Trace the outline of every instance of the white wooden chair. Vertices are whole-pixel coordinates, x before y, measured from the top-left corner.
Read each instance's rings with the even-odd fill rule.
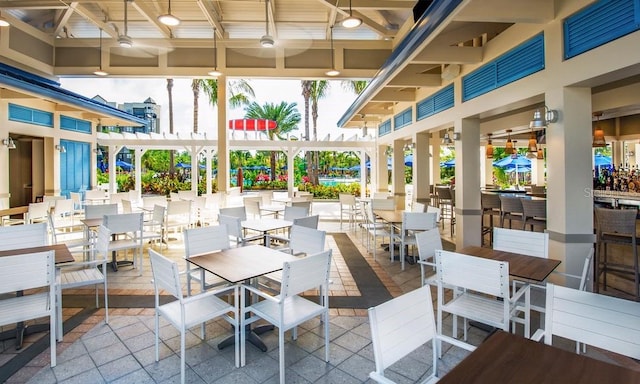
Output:
[[[222,318],[238,329],[239,309],[216,296],[227,293],[232,293],[237,300],[238,286],[234,285],[221,289],[183,298],[181,283],[176,262],[170,260],[153,250],[149,250],[152,269],[155,294],[155,360],[159,361],[159,315],[163,317],[180,331],[180,351],[181,383],[185,384],[185,374],[186,334],[187,330],[199,324],[203,324],[210,319]],[[163,290],[174,296],[177,300],[160,305],[159,294]],[[239,368],[239,359],[240,347],[237,332],[235,332],[235,365]]]
[[[225,225],[219,225],[217,226],[211,226],[187,229],[183,232],[185,251],[185,258],[201,254],[214,252],[231,248],[229,236]],[[191,296],[191,284],[192,280],[200,283],[201,291],[203,292],[214,287],[227,284],[227,281],[210,273],[208,273],[203,269],[195,267],[186,261],[187,291],[188,295]]]
[[[193,201],[198,196],[197,191],[189,190],[183,190],[177,192],[178,198],[182,200],[188,200]]]
[[[418,202],[413,202],[411,208],[411,212],[418,212],[418,213],[422,212],[426,212],[427,206],[426,204]]]
[[[34,253],[0,257],[0,297],[7,297],[0,300],[0,326],[11,324],[44,317],[49,317],[50,327],[50,367],[56,367],[56,333],[58,318],[56,314],[56,296],[55,251],[48,251]],[[23,295],[14,295],[19,291],[23,291]]]
[[[525,338],[530,336],[530,317],[529,308],[530,302],[529,285],[522,285],[518,291],[510,293],[509,284],[509,264],[505,262],[465,255],[454,252],[440,250],[436,252],[436,264],[438,287],[438,333],[442,335],[442,328],[443,312],[453,314],[453,337],[457,338],[457,316],[464,317],[464,339],[467,340],[467,320],[474,320],[509,332],[510,320],[523,324]],[[448,288],[453,289],[453,298],[445,300],[444,290]],[[524,308],[518,303],[524,299]],[[521,312],[525,314],[523,318],[518,317]]]
[[[394,238],[393,243],[399,242],[400,246],[401,271],[405,269],[405,250],[410,246],[416,246],[416,233],[433,229],[437,227],[436,213],[418,212],[403,212],[403,218],[400,233],[391,232],[391,234]]]
[[[142,275],[143,270],[142,243],[141,236],[143,229],[143,213],[132,213],[128,214],[105,215],[103,225],[109,229],[113,235],[117,235],[117,239],[109,241],[109,251],[113,252],[133,250],[133,262],[121,261],[121,263],[132,263],[139,268],[139,275]],[[117,270],[118,262],[115,254],[112,261],[114,270]]]
[[[96,189],[94,190],[89,190],[85,191],[85,200],[86,204],[102,204],[100,203],[93,203],[98,201],[101,199],[105,199],[107,198],[107,194],[105,190]]]
[[[165,223],[164,223],[166,215],[166,207],[159,205],[155,205],[153,209],[152,215],[150,219],[143,222],[142,242],[149,241],[153,244],[154,243],[160,243],[160,249],[162,249],[162,245],[166,242],[164,230],[165,228]],[[125,201],[123,199],[123,204]]]
[[[50,202],[42,202],[40,203],[30,203],[28,207],[28,211],[25,218],[26,219],[26,223],[30,224],[41,223],[48,223],[48,218],[50,210]],[[14,225],[17,222],[13,222]]]
[[[101,218],[105,215],[113,215],[118,213],[118,209],[117,204],[96,204],[94,205],[86,205],[85,208],[85,214],[84,212],[85,219],[90,219]]]
[[[325,344],[325,361],[329,362],[329,305],[328,288],[331,263],[331,249],[321,253],[308,256],[292,262],[285,262],[283,267],[281,288],[279,296],[271,296],[260,290],[251,286],[243,285],[240,302],[242,306],[241,315],[241,343],[244,347],[246,335],[245,326],[258,320],[263,319],[279,328],[279,361],[280,383],[285,384],[285,356],[284,333],[292,328],[292,339],[297,339],[296,326],[320,315],[324,326],[323,332]],[[321,285],[322,298],[320,303],[313,302],[299,295],[310,289],[315,289]],[[247,306],[244,297],[248,294],[254,295],[262,299]],[[243,346],[241,354],[241,366],[245,365],[245,349]],[[244,316],[251,313],[250,317]]]
[[[372,198],[369,204],[375,212],[375,210],[390,210],[392,211],[395,210],[395,203],[394,199],[386,198]]]
[[[99,296],[98,287],[101,283],[103,287],[105,314],[105,324],[109,322],[107,279],[107,262],[109,251],[109,244],[111,237],[111,231],[102,224],[98,229],[94,245],[91,251],[91,256],[89,260],[81,262],[66,263],[58,265],[60,271],[59,276],[59,282],[57,292],[57,297],[58,319],[62,319],[62,290],[67,289],[90,285],[95,285],[96,291],[96,308],[99,308]],[[58,341],[63,341],[63,326],[62,321],[58,321],[57,337]]]
[[[548,252],[549,234],[545,233],[499,228],[494,227],[493,242],[493,249],[503,251],[537,257],[548,258]],[[530,283],[531,289],[531,309],[540,313],[544,313],[545,305],[544,306],[545,285]],[[523,284],[523,282],[517,280],[513,280],[513,289],[517,289],[517,285]]]
[[[430,213],[435,213],[436,215],[436,221],[439,222],[440,222],[441,216],[441,210],[437,207],[429,205],[428,207],[427,205],[425,212]]]
[[[246,245],[246,243],[250,241],[263,240],[262,234],[248,237],[246,236],[242,227],[242,220],[240,217],[236,217],[219,214],[218,219],[219,225],[226,226],[227,232],[229,237],[236,245],[236,247],[240,247]]]
[[[14,226],[8,226],[0,227],[0,250],[6,250],[44,246],[48,244],[47,224],[43,223],[38,223],[36,224],[30,224]]]
[[[82,215],[84,212],[84,207],[85,203],[82,198],[82,193],[78,192],[70,192],[70,199],[73,201],[74,205],[74,214],[77,215]]]
[[[230,207],[220,208],[219,210],[219,214],[222,215],[241,218],[241,221],[247,220],[247,214],[246,210],[244,206],[239,206],[235,207]]]
[[[191,207],[192,201],[188,200],[172,200],[167,203],[165,223],[165,233],[168,233],[172,228],[174,232],[179,232],[192,226],[192,215]]]
[[[286,206],[284,210],[283,219],[289,221],[293,221],[294,219],[301,218],[309,216],[309,211],[308,207],[300,206]]]
[[[167,206],[167,198],[164,196],[148,196],[142,198],[142,205],[145,210],[152,210],[156,204],[165,207]]]
[[[355,196],[351,194],[347,193],[339,193],[340,213],[340,229],[342,229],[343,220],[346,213],[347,220],[350,228],[355,226],[357,221],[358,211],[358,207]]]
[[[618,298],[573,289],[548,283],[546,295],[545,329],[536,331],[532,339],[539,340],[544,336],[544,344],[552,344],[552,339],[554,335],[610,351],[636,359],[640,359],[640,303]]]
[[[436,250],[442,250],[443,248],[439,230],[437,227],[433,229],[420,232],[415,235],[419,258],[418,263],[420,265],[421,275],[421,285],[437,285],[437,276],[435,273],[436,266],[435,259]],[[425,269],[430,266],[434,271],[434,273],[427,278]]]
[[[309,228],[317,229],[318,228],[319,220],[319,215],[311,215],[313,216],[309,216],[298,218],[293,219],[293,226],[301,226]]]
[[[377,242],[378,238],[388,238],[390,242],[389,247],[391,260],[394,260],[394,246],[392,233],[388,224],[377,221],[373,211],[373,207],[371,203],[364,208],[365,216],[365,221],[362,225],[367,237],[366,242],[368,252],[372,252],[373,254],[374,260],[376,260],[377,248]]]
[[[423,383],[435,383],[438,379],[438,355],[437,351],[438,341],[444,341],[455,346],[471,351],[475,350],[475,347],[438,333],[434,317],[433,303],[429,286],[425,286],[392,299],[368,310],[375,364],[375,371],[370,372],[369,377],[377,382],[387,384],[396,383],[385,376],[385,370],[431,340],[432,358],[432,373]],[[425,354],[421,353],[415,358],[420,359]],[[428,365],[428,362],[420,361],[422,365]]]

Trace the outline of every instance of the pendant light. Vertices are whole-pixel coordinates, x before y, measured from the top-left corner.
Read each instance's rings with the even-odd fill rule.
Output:
[[[488,136],[485,154],[487,159],[492,159],[494,154],[494,149],[493,147],[491,138],[492,134],[488,132],[487,136]]]
[[[212,71],[208,72],[209,75],[214,77],[218,77],[222,75],[222,74],[217,68],[217,30],[218,29],[214,28],[214,67]]]
[[[260,38],[260,43],[262,47],[266,48],[270,48],[274,47],[275,43],[274,39],[269,33],[269,0],[265,0],[265,14],[266,34],[262,36],[261,40]]]
[[[108,74],[107,72],[103,70],[102,65],[102,60],[101,56],[102,52],[102,28],[100,28],[99,45],[99,69],[93,72],[95,76],[107,76]]]
[[[179,25],[181,21],[175,16],[171,13],[171,0],[169,0],[168,3],[168,12],[165,14],[158,16],[158,21],[163,24],[169,26],[175,26]]]
[[[349,29],[359,27],[362,23],[362,19],[353,16],[351,0],[349,2],[349,16],[342,21],[342,26]]]
[[[10,26],[10,25],[9,21],[0,14],[0,27],[6,27]]]
[[[518,156],[517,150],[516,149],[516,145],[517,141],[515,140],[513,140],[512,144],[514,148],[512,149],[511,156],[512,159],[516,159]]]
[[[514,145],[511,139],[510,135],[512,131],[511,129],[507,129],[506,131],[508,134],[508,138],[506,143],[505,146],[504,152],[509,155],[513,154],[515,152],[514,147]]]
[[[537,157],[535,157],[539,160],[543,160],[544,159],[544,155],[543,148],[541,147],[539,147],[537,151]]]
[[[131,38],[131,37],[128,36],[128,3],[132,0],[124,0],[124,35],[120,36],[119,36],[118,40],[117,40],[120,47],[125,48],[130,48],[133,46],[133,42]]]
[[[334,26],[332,24],[330,27],[330,40],[331,60],[331,69],[324,73],[328,76],[334,77],[339,75],[340,73],[335,67],[334,47],[333,42],[333,30]]]
[[[605,138],[604,131],[600,125],[599,124],[599,118],[603,115],[601,114],[603,113],[599,112],[598,113],[594,113],[593,115],[596,119],[595,128],[593,134],[592,148],[593,147],[603,147],[607,146]]]
[[[532,159],[537,157],[537,152],[538,152],[536,136],[533,130],[531,130],[530,136],[529,138],[526,157]]]

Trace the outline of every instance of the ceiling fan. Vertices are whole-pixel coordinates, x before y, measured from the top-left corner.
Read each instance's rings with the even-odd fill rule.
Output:
[[[128,4],[134,0],[124,0],[124,34],[119,36],[117,40],[120,47],[125,48],[129,48],[133,47],[133,41],[129,35],[128,37]]]

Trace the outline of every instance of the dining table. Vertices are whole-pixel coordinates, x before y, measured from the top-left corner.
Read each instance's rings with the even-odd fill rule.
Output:
[[[250,230],[261,233],[263,237],[263,246],[269,246],[270,242],[270,238],[269,234],[274,231],[281,229],[286,229],[290,228],[293,224],[293,222],[288,220],[271,218],[260,218],[262,219],[249,220],[245,220],[241,222],[242,228],[246,230]]]
[[[88,242],[91,236],[91,231],[97,231],[97,227],[103,224],[104,218],[102,217],[97,218],[81,219],[81,223],[85,226],[85,238]],[[117,252],[112,250],[112,261],[108,263],[111,267],[114,272],[118,272],[118,265],[132,265],[135,263],[130,260],[117,260]],[[112,235],[112,240],[116,240],[118,234],[114,233]]]
[[[195,255],[187,258],[187,261],[233,284],[250,284],[252,280],[269,273],[282,270],[284,262],[298,260],[296,256],[260,245],[250,245],[245,247],[233,248],[214,252]],[[258,335],[273,329],[273,325],[266,325],[252,328],[248,323],[247,328],[247,340],[264,352],[267,352],[267,347]],[[231,336],[218,344],[219,350],[234,343],[234,338]],[[250,300],[247,294],[246,301]]]
[[[5,217],[9,217],[15,215],[23,215],[23,219],[26,219],[26,214],[28,213],[29,207],[28,205],[24,206],[20,206],[2,209],[0,209],[0,224],[1,226],[3,222]]]
[[[599,384],[603,383],[634,384],[640,383],[640,371],[606,362],[525,338],[519,335],[497,330],[492,334],[469,355],[438,381],[439,384],[455,383],[460,384],[483,384],[506,383],[531,384],[562,383]]]
[[[64,244],[55,244],[53,245],[48,245],[0,251],[0,257],[21,255],[40,252],[54,251],[55,263],[60,264],[74,262],[75,260],[67,246]],[[18,322],[15,329],[7,330],[0,333],[0,341],[16,338],[15,346],[18,351],[22,347],[24,336],[35,333],[46,332],[50,330],[49,324],[36,324],[27,326],[22,322]],[[23,292],[19,291],[15,294],[22,296]]]

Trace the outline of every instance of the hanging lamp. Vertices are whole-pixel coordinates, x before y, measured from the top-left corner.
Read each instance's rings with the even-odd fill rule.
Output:
[[[605,147],[607,144],[605,138],[604,131],[600,125],[599,123],[599,119],[602,115],[602,112],[598,112],[593,114],[593,115],[596,119],[595,128],[593,132],[593,136],[592,147]]]
[[[169,26],[176,26],[180,24],[180,19],[175,16],[171,13],[171,0],[169,0],[168,3],[168,12],[165,14],[158,16],[158,21],[163,24]]]
[[[93,74],[97,76],[107,76],[108,74],[107,72],[103,70],[102,65],[102,60],[101,56],[102,52],[102,30],[100,27],[99,46],[99,66],[98,70],[94,71]]]
[[[508,138],[506,143],[505,146],[504,152],[509,155],[513,154],[515,152],[513,143],[510,135],[512,131],[511,129],[507,129],[506,131],[508,134]]]
[[[342,26],[349,29],[359,27],[362,23],[362,19],[354,16],[353,17],[351,0],[349,2],[349,16],[342,21]]]
[[[492,159],[494,154],[494,149],[493,147],[491,138],[492,134],[488,132],[487,136],[488,136],[485,154],[487,159]]]
[[[213,35],[214,41],[214,67],[212,71],[208,72],[209,75],[214,77],[218,77],[222,75],[222,71],[221,73],[217,68],[217,30],[218,29],[214,28],[214,37]]]
[[[335,67],[335,58],[333,40],[333,25],[331,25],[330,28],[330,39],[331,61],[331,69],[324,73],[328,76],[334,77],[339,75],[341,73]]]

